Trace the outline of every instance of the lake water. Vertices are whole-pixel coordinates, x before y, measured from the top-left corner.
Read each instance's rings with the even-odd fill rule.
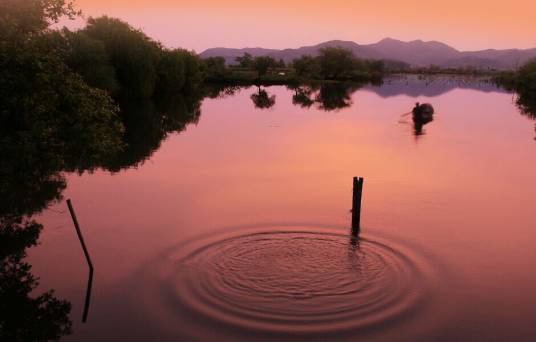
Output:
[[[536,197],[536,147],[534,123],[517,108],[514,95],[479,79],[394,77],[380,86],[289,89],[283,86],[237,88],[203,100],[199,120],[179,133],[169,134],[144,162],[114,173],[103,171],[67,175],[63,199],[71,198],[95,267],[88,321],[81,324],[87,281],[87,266],[64,200],[54,203],[35,219],[44,225],[39,246],[30,249],[28,258],[42,290],[55,289],[55,295],[72,303],[73,334],[64,339],[73,341],[214,340],[328,339],[390,341],[442,340],[535,340],[536,290],[536,212],[533,201]],[[352,177],[364,177],[361,236],[351,235]],[[409,112],[416,102],[430,102],[435,108],[434,121],[416,128]]]

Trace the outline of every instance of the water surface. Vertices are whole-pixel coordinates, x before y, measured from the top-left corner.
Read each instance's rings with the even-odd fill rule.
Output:
[[[151,145],[144,161],[113,173],[99,170],[81,175],[68,173],[63,197],[72,199],[95,265],[92,300],[87,324],[80,323],[87,281],[87,268],[63,200],[54,203],[35,219],[45,225],[38,247],[31,249],[29,260],[44,289],[56,288],[56,296],[72,302],[73,333],[65,340],[144,340],[150,337],[162,340],[262,338],[312,339],[365,337],[377,340],[534,340],[536,332],[531,318],[536,314],[536,275],[531,271],[536,258],[536,214],[532,201],[536,196],[536,148],[534,123],[517,108],[514,96],[482,80],[455,78],[390,78],[381,86],[288,89],[282,86],[241,88],[202,100],[199,117],[181,131]],[[349,227],[353,176],[365,177],[361,238],[353,240]],[[417,130],[408,113],[416,102],[430,102],[435,108],[434,120]],[[145,139],[141,134],[136,140],[142,147]]]

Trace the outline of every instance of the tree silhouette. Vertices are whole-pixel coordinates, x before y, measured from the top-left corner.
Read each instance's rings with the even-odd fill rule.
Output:
[[[294,105],[298,105],[304,108],[309,108],[315,104],[318,109],[325,111],[334,111],[351,106],[352,102],[351,95],[361,86],[357,84],[337,82],[338,83],[325,83],[313,85],[305,85],[294,87],[290,87],[290,89],[294,89],[295,92],[292,99]]]
[[[270,108],[274,106],[276,97],[275,95],[269,96],[269,95],[263,88],[262,90],[260,86],[258,88],[258,92],[251,95],[250,97],[254,104],[256,108],[262,109],[266,109]]]
[[[292,98],[292,101],[294,105],[298,105],[303,108],[309,108],[316,102],[311,97],[313,90],[311,87],[307,86],[299,86],[294,89],[295,92]]]
[[[103,43],[114,67],[121,89],[122,96],[126,96],[136,98],[150,98],[154,92],[157,80],[157,66],[161,56],[161,45],[148,37],[142,32],[133,28],[127,23],[117,19],[105,16],[98,18],[89,18],[83,32],[89,36]]]
[[[312,57],[307,55],[305,55],[293,61],[293,66],[297,75],[303,78],[315,79],[320,77],[320,66],[317,58]]]
[[[536,59],[532,59],[521,67],[516,73],[510,73],[506,78],[506,82],[505,86],[516,91],[518,95],[516,103],[522,114],[536,121]],[[500,81],[505,82],[502,78]]]
[[[244,53],[244,55],[235,58],[235,61],[239,63],[239,66],[245,68],[249,68],[253,67],[253,59],[252,55],[248,53]]]
[[[325,79],[338,79],[351,78],[354,67],[356,64],[356,60],[351,51],[349,50],[337,47],[328,47],[320,49],[319,59],[320,71],[321,76]]]
[[[203,60],[203,69],[206,82],[207,81],[224,81],[229,74],[229,71],[225,63],[225,59],[222,57],[210,57]]]
[[[72,323],[69,318],[71,307],[69,302],[55,298],[53,289],[37,295],[33,294],[38,284],[38,280],[31,272],[31,265],[23,261],[26,256],[26,249],[36,245],[43,226],[33,221],[24,221],[20,218],[4,217],[0,218],[0,341],[37,341],[58,340],[63,336],[70,334]]]
[[[327,111],[332,111],[337,110],[348,107],[352,106],[351,95],[356,89],[352,85],[341,83],[334,83],[330,84],[326,83],[327,84],[322,84],[318,93],[315,100],[319,103],[319,109]]]
[[[253,61],[253,67],[256,72],[257,72],[258,76],[258,78],[260,78],[265,75],[266,75],[269,69],[274,67],[278,64],[277,63],[272,57],[266,56],[259,56],[261,57],[256,57]]]

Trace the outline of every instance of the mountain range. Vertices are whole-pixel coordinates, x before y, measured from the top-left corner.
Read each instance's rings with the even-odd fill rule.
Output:
[[[220,56],[225,58],[228,64],[235,64],[235,58],[246,53],[256,56],[271,56],[278,60],[282,59],[287,63],[304,55],[316,56],[322,47],[341,47],[352,51],[356,57],[367,59],[383,60],[394,62],[402,62],[415,67],[427,67],[431,65],[436,65],[442,67],[473,67],[483,69],[496,69],[501,70],[514,69],[531,59],[536,57],[536,48],[530,49],[511,49],[501,50],[491,49],[476,51],[460,51],[442,42],[417,40],[406,42],[390,38],[386,38],[376,43],[363,45],[350,41],[334,40],[321,43],[316,45],[285,49],[245,48],[238,49],[232,48],[210,48],[199,54],[203,58]]]

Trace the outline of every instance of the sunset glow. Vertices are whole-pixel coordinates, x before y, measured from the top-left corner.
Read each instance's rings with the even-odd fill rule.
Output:
[[[0,0],[0,341],[277,341],[535,341],[536,290],[536,240],[534,200],[536,193],[536,0],[487,1],[483,0],[289,0]]]
[[[385,0],[381,1],[334,0],[330,1],[290,1],[271,0],[260,2],[237,0],[224,1],[206,0],[199,1],[167,0],[78,0],[77,4],[87,16],[108,15],[124,19],[170,47],[182,47],[200,52],[211,47],[250,47],[285,48],[316,44],[323,41],[335,39],[350,40],[363,44],[373,43],[387,36],[405,41],[417,39],[442,41],[460,50],[472,50],[492,48],[531,48],[536,46],[536,22],[532,16],[536,11],[536,3],[530,0],[496,1],[477,0],[473,1],[452,0],[447,2],[418,0],[400,1]]]

